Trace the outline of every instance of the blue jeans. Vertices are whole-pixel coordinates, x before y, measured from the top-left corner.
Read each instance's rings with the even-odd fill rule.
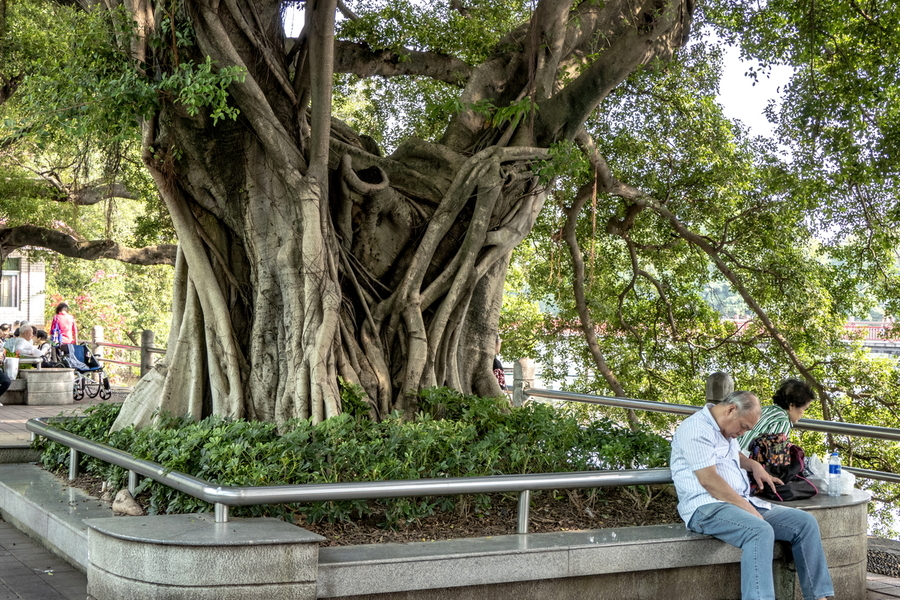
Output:
[[[729,503],[718,502],[700,506],[693,514],[688,525],[689,530],[715,537],[742,550],[741,567],[741,580],[742,600],[775,600],[772,568],[774,540],[790,541],[803,596],[807,600],[811,600],[834,595],[833,585],[827,566],[817,522],[814,517],[801,510],[775,505],[770,509],[757,509],[764,519],[762,520],[748,512]]]

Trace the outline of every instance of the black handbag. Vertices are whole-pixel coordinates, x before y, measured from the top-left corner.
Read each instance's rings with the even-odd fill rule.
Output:
[[[762,436],[752,441],[748,449],[751,459],[761,463],[769,474],[781,480],[784,483],[775,485],[775,491],[768,486],[759,490],[751,472],[749,476],[751,484],[751,494],[767,500],[784,502],[811,498],[819,493],[817,487],[803,475],[805,468],[805,454],[801,447],[786,441],[784,433],[767,436]]]

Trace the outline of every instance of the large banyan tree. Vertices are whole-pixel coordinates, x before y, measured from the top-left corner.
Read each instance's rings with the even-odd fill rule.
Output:
[[[296,417],[323,419],[341,412],[340,380],[362,386],[376,415],[412,410],[416,390],[437,384],[484,395],[500,393],[491,369],[505,274],[512,249],[529,233],[544,202],[550,175],[538,176],[552,146],[576,139],[585,121],[615,87],[642,65],[669,58],[687,39],[692,16],[690,0],[542,0],[532,3],[451,3],[429,7],[449,23],[476,31],[490,46],[480,54],[459,48],[433,48],[410,33],[407,46],[375,47],[351,32],[364,19],[387,19],[377,6],[346,6],[339,0],[303,2],[305,23],[298,37],[286,37],[283,21],[284,2],[277,0],[127,0],[81,4],[88,10],[106,10],[138,79],[155,83],[158,94],[151,109],[141,116],[142,152],[179,236],[173,321],[164,362],[141,382],[124,407],[119,424],[148,422],[157,410],[200,417],[212,413],[279,422]],[[431,140],[408,138],[386,156],[376,143],[332,114],[334,80],[339,75],[428,78],[459,92],[442,130]]]

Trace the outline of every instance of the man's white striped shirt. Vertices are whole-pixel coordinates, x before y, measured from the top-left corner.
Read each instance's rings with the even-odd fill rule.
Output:
[[[725,438],[709,409],[714,404],[707,404],[704,408],[683,421],[673,436],[671,448],[670,465],[673,479],[679,499],[678,512],[687,525],[696,508],[705,504],[719,502],[699,482],[694,472],[701,469],[714,465],[718,474],[740,495],[749,499],[750,487],[746,472],[739,466],[740,454],[737,440]],[[750,501],[755,505],[764,508],[771,507],[767,502],[754,498]]]

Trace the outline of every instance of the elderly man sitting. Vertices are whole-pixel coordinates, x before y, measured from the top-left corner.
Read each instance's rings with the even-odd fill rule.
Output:
[[[814,517],[803,511],[778,505],[751,497],[747,471],[751,471],[760,489],[765,485],[774,486],[773,479],[761,465],[740,453],[737,438],[754,427],[761,415],[760,403],[753,393],[735,390],[718,405],[711,404],[683,421],[673,436],[670,463],[673,479],[679,499],[678,511],[690,530],[715,537],[741,549],[741,587],[743,600],[775,600],[772,565],[774,540],[790,541],[804,600],[822,599],[835,594],[828,570],[817,522]]]
[[[42,352],[33,345],[34,333],[33,328],[29,325],[20,328],[19,336],[15,345],[13,351],[17,353],[19,357],[37,358],[42,356]]]

